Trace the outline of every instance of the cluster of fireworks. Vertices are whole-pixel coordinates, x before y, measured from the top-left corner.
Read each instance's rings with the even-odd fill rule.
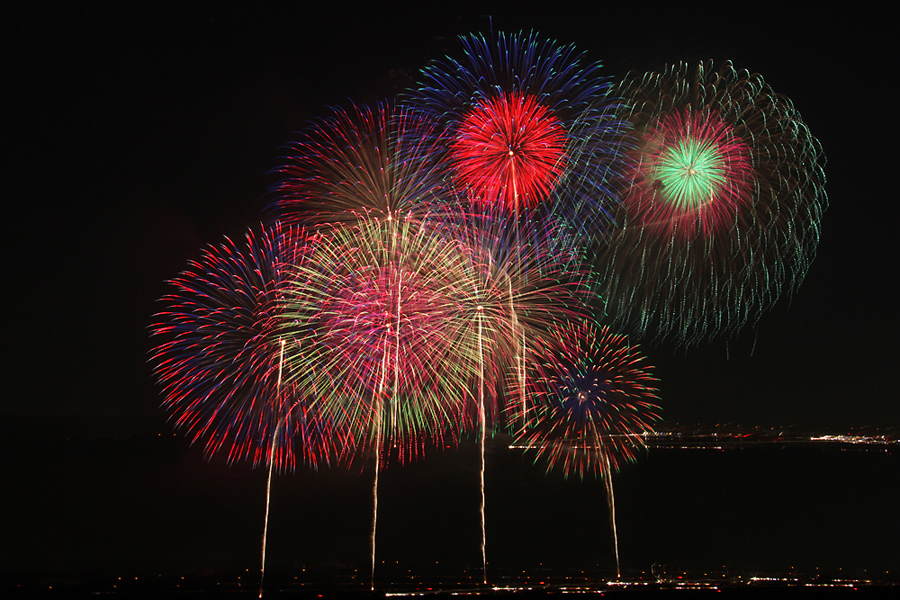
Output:
[[[657,381],[640,353],[624,336],[688,345],[738,330],[800,284],[816,250],[825,203],[823,153],[789,100],[774,93],[762,78],[723,64],[679,65],[614,83],[576,50],[527,33],[491,38],[464,36],[460,56],[436,62],[421,73],[420,84],[389,104],[339,109],[301,134],[283,158],[267,225],[248,233],[245,242],[210,247],[177,278],[151,331],[159,341],[151,357],[171,418],[210,454],[219,453],[277,471],[365,461],[374,463],[372,553],[374,578],[378,472],[390,461],[417,457],[429,442],[453,443],[472,434],[482,446],[482,496],[485,438],[504,429],[552,470],[605,478],[615,532],[611,476],[623,462],[635,459],[659,416]]]

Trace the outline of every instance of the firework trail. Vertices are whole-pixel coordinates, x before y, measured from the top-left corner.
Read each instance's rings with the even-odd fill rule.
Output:
[[[448,333],[462,311],[456,299],[473,284],[465,261],[445,235],[419,220],[390,218],[361,220],[355,225],[324,228],[306,263],[295,268],[287,295],[285,315],[295,327],[312,331],[325,355],[315,375],[317,396],[322,412],[354,434],[353,450],[363,456],[374,456],[372,551],[372,576],[374,580],[378,474],[391,458],[402,461],[419,456],[427,440],[458,439],[465,406],[471,403],[471,382],[476,378],[476,362],[458,359],[453,353],[458,351]],[[305,361],[292,355],[289,347],[287,362]]]
[[[759,76],[735,70],[729,62],[719,66],[706,62],[695,65],[677,64],[662,72],[628,77],[616,90],[626,100],[622,115],[634,128],[634,148],[629,154],[624,199],[617,215],[619,227],[599,249],[596,264],[611,323],[640,337],[671,340],[685,346],[716,336],[732,334],[800,285],[815,254],[820,234],[820,221],[827,202],[824,186],[824,154],[788,98],[776,94]]]
[[[273,473],[274,461],[270,460],[269,463],[266,493],[266,504],[262,542],[261,557],[261,572],[259,594],[258,598],[262,598],[265,569],[266,550],[270,503],[272,477]],[[280,397],[283,372],[285,339],[280,340],[279,366],[276,391],[277,397]],[[281,423],[276,428],[274,435],[274,444],[277,444],[278,437],[281,432]]]
[[[530,245],[524,249],[515,248],[512,232],[496,221],[484,219],[482,215],[470,215],[468,222],[462,217],[454,224],[454,238],[459,245],[455,253],[465,258],[470,285],[453,301],[460,308],[456,320],[448,324],[446,332],[452,346],[452,356],[464,366],[467,373],[477,373],[478,379],[468,387],[478,389],[476,405],[466,413],[466,423],[474,421],[480,452],[480,483],[481,549],[484,579],[486,584],[485,497],[484,493],[485,443],[491,432],[501,426],[501,414],[509,415],[511,420],[521,394],[516,385],[525,383],[519,369],[519,354],[529,351],[523,339],[540,340],[550,335],[552,325],[583,317],[587,312],[586,302],[590,290],[569,267],[570,261],[564,253],[544,255],[555,248],[551,236],[539,247]],[[510,309],[519,310],[522,335],[510,326]]]
[[[380,104],[374,107],[352,106],[346,109],[335,109],[331,116],[318,122],[302,133],[298,141],[290,145],[277,172],[282,178],[272,191],[273,209],[283,221],[311,225],[334,224],[352,224],[363,218],[400,218],[415,210],[422,215],[434,206],[444,186],[442,166],[435,159],[446,141],[436,125],[422,115],[413,115],[409,109],[390,104]]]
[[[248,232],[243,244],[227,240],[218,247],[211,246],[179,276],[170,282],[175,290],[161,299],[168,307],[157,315],[150,334],[159,341],[150,354],[156,377],[164,392],[164,406],[177,427],[187,430],[193,443],[201,443],[207,457],[222,452],[229,463],[248,460],[256,467],[267,463],[269,471],[262,545],[261,587],[265,569],[265,551],[272,472],[293,470],[298,459],[315,468],[333,453],[333,444],[340,444],[340,436],[319,418],[301,386],[282,384],[282,354],[287,338],[298,333],[284,326],[281,309],[286,279],[280,263],[299,261],[308,240],[306,235],[277,224],[271,228]]]
[[[534,376],[529,383],[538,403],[514,445],[535,453],[535,459],[545,462],[548,471],[559,469],[566,477],[576,473],[580,479],[588,475],[605,478],[618,575],[620,575],[612,477],[623,461],[633,461],[645,447],[644,436],[660,418],[657,383],[637,348],[629,346],[625,336],[613,334],[605,327],[599,328],[587,320],[555,329],[551,343],[535,348]]]

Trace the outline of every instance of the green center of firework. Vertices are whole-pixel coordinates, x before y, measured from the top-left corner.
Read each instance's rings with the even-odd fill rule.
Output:
[[[707,140],[688,137],[680,140],[662,153],[656,165],[655,175],[659,185],[660,195],[669,203],[684,209],[697,208],[714,200],[726,183],[726,165],[717,145]]]

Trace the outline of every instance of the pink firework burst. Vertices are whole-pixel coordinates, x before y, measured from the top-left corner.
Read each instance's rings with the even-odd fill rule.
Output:
[[[640,138],[629,177],[633,184],[624,204],[631,220],[658,231],[664,237],[692,238],[699,234],[707,236],[731,227],[751,202],[753,172],[749,147],[734,132],[734,128],[711,113],[681,111],[665,115]]]
[[[498,203],[511,210],[518,210],[519,206],[534,207],[549,196],[566,168],[566,133],[560,121],[532,95],[517,93],[506,93],[487,98],[472,107],[463,118],[451,149],[451,160],[458,181],[472,199],[490,204]]]
[[[355,451],[365,458],[376,452],[382,464],[395,454],[401,462],[419,456],[428,440],[458,439],[462,424],[457,417],[471,397],[470,385],[478,363],[458,358],[451,335],[463,311],[456,298],[472,285],[472,275],[463,255],[455,252],[444,232],[411,218],[361,220],[356,226],[325,227],[306,261],[291,267],[292,281],[287,291],[285,314],[292,327],[308,333],[308,342],[287,347],[286,361],[294,366],[297,379],[316,390],[317,407],[352,434],[357,444],[344,444],[345,457],[353,460]],[[316,366],[315,374],[306,365]]]

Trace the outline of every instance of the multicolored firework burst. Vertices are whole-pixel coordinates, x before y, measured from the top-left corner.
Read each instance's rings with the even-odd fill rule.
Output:
[[[351,106],[347,109],[335,109],[332,116],[319,122],[303,133],[300,139],[289,146],[290,153],[282,158],[284,164],[276,170],[283,178],[272,190],[275,210],[281,220],[309,225],[352,223],[364,218],[399,218],[413,211],[425,213],[433,206],[444,185],[442,167],[434,161],[440,147],[446,142],[434,124],[421,115],[412,115],[409,109],[389,104],[372,107]]]
[[[455,187],[473,202],[500,205],[518,218],[535,208],[541,215],[567,220],[578,234],[595,233],[607,225],[610,205],[615,202],[622,147],[623,122],[616,117],[617,102],[609,95],[609,81],[601,75],[599,63],[584,64],[582,55],[573,48],[540,39],[537,34],[500,34],[491,42],[478,34],[462,37],[464,56],[437,62],[423,71],[421,85],[404,99],[417,112],[442,125],[451,140],[443,157],[452,170]]]
[[[474,373],[466,371],[467,362],[452,360],[448,331],[460,312],[455,300],[462,288],[472,285],[463,258],[450,250],[448,239],[419,220],[387,218],[362,220],[355,225],[327,228],[309,253],[309,260],[292,268],[292,281],[286,293],[285,315],[290,327],[315,332],[314,337],[327,357],[316,369],[314,386],[323,408],[333,420],[347,422],[362,447],[380,454],[395,447],[401,460],[416,456],[423,448],[425,440],[458,427],[457,411],[464,403]],[[293,373],[307,372],[299,367],[308,360],[288,347],[287,362],[298,364]]]
[[[629,346],[625,335],[612,334],[607,327],[598,328],[588,320],[557,328],[554,343],[535,350],[540,359],[534,364],[536,375],[528,382],[539,400],[537,409],[531,412],[515,445],[536,453],[536,460],[544,460],[548,471],[559,468],[567,478],[573,472],[583,479],[586,474],[602,477],[605,481],[610,523],[615,552],[617,577],[620,573],[614,494],[612,476],[624,461],[634,460],[638,452],[646,448],[644,437],[659,418],[657,379],[651,375],[643,357],[636,348]]]
[[[680,63],[662,72],[629,77],[618,86],[617,93],[626,99],[622,116],[634,126],[635,148],[629,153],[628,184],[617,217],[619,227],[599,249],[596,265],[602,285],[599,289],[614,325],[639,336],[690,345],[715,336],[732,334],[800,285],[814,257],[819,240],[821,219],[826,203],[823,151],[789,100],[775,93],[759,76],[736,70],[727,62],[719,66],[706,62],[691,66]]]
[[[734,134],[733,128],[709,113],[675,114],[662,116],[656,126],[646,130],[637,162],[630,173],[631,186],[624,205],[630,220],[648,229],[657,231],[660,237],[675,237],[680,240],[690,239],[698,235],[707,237],[728,228],[734,221],[734,215],[744,212],[751,203],[752,175],[749,146]]]
[[[535,459],[546,463],[548,472],[559,468],[566,477],[575,473],[580,479],[588,475],[607,477],[619,469],[622,461],[632,461],[645,447],[643,435],[650,432],[660,417],[657,381],[638,348],[629,345],[626,336],[612,333],[607,327],[599,327],[587,321],[554,326],[552,343],[535,347],[534,373],[528,383],[531,395],[537,403],[516,443],[535,453]]]
[[[291,365],[284,362],[285,349],[305,337],[305,332],[285,322],[282,313],[287,279],[282,264],[304,264],[310,238],[303,232],[275,224],[272,228],[248,232],[244,246],[228,240],[220,246],[206,249],[203,256],[172,282],[177,291],[162,298],[169,308],[156,316],[160,320],[151,327],[152,334],[162,340],[151,354],[157,378],[164,390],[165,406],[178,426],[190,430],[194,442],[202,441],[207,456],[225,450],[228,461],[251,460],[254,466],[268,464],[268,477],[261,555],[260,598],[265,574],[267,533],[273,470],[294,470],[297,458],[314,467],[344,445],[343,435],[317,412],[304,376],[290,377]]]
[[[151,327],[151,335],[159,340],[150,357],[165,398],[163,404],[178,428],[187,429],[194,443],[201,443],[207,456],[223,452],[229,462],[250,461],[254,466],[273,465],[278,471],[294,470],[298,459],[314,467],[331,455],[332,444],[341,443],[314,411],[309,399],[297,385],[281,382],[281,355],[284,341],[296,334],[283,326],[280,305],[286,279],[280,263],[297,261],[307,240],[305,234],[279,226],[248,232],[243,244],[227,240],[218,247],[211,246],[170,284],[176,289],[161,300],[168,305]]]

